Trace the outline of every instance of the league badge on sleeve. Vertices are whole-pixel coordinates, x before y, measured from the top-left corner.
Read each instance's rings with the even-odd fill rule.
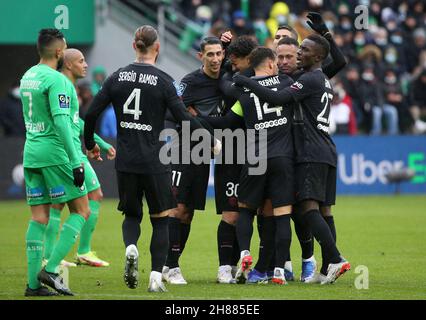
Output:
[[[59,107],[62,108],[69,108],[69,101],[66,96],[65,94],[60,94],[58,95],[59,103]]]

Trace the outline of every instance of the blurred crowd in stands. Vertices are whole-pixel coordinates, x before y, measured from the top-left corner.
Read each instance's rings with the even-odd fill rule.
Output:
[[[185,51],[191,46],[197,48],[199,40],[208,35],[220,36],[223,31],[231,30],[235,36],[248,35],[255,37],[260,45],[272,47],[273,38],[279,25],[290,25],[299,33],[299,42],[312,32],[306,22],[306,16],[309,11],[316,11],[321,13],[336,42],[346,57],[348,64],[333,81],[336,94],[332,109],[332,130],[339,134],[421,134],[426,132],[426,2],[421,0],[294,0],[281,1],[263,0],[227,0],[223,1],[203,0],[183,0],[170,3],[189,19],[202,27],[203,33],[192,32],[190,22],[181,38],[180,48]],[[361,29],[355,27],[355,20],[364,12],[368,13],[367,26]]]
[[[140,0],[154,7],[161,3],[184,15],[188,19],[186,27],[181,36],[179,47],[184,53],[192,47],[198,50],[198,43],[204,37],[213,35],[219,37],[223,32],[231,30],[235,37],[242,35],[252,35],[260,45],[271,47],[278,25],[291,25],[299,33],[299,42],[313,31],[306,24],[306,12],[313,11],[321,13],[336,42],[349,63],[333,80],[335,95],[331,111],[331,131],[335,134],[368,134],[372,135],[391,134],[426,134],[426,2],[422,0],[292,0],[285,1],[259,0]],[[25,135],[19,98],[18,82],[12,85],[7,96],[0,99],[0,135]],[[79,84],[78,89],[82,118],[107,75],[103,67],[94,67],[92,71],[92,82]],[[116,137],[115,117],[112,106],[104,114],[97,130],[103,137]],[[360,5],[368,9],[368,26],[364,29],[356,29],[354,22],[363,11],[355,8]]]

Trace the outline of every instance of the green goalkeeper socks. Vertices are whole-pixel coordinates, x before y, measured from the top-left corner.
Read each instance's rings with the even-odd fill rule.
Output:
[[[45,234],[46,229],[46,225],[37,222],[33,220],[30,220],[26,235],[26,241],[27,263],[28,268],[27,272],[28,276],[28,284],[31,289],[38,289],[41,285],[37,278],[38,273],[40,272],[42,263],[43,255],[43,245]]]
[[[81,215],[75,213],[71,213],[67,220],[64,222],[60,237],[53,251],[46,267],[46,272],[56,273],[56,268],[65,257],[71,249],[75,243],[78,236],[86,221]]]
[[[45,237],[45,245],[44,258],[48,260],[49,260],[55,244],[58,232],[60,227],[61,219],[60,217],[61,211],[53,208],[50,208],[50,213],[49,222],[47,226]]]
[[[100,203],[99,201],[89,200],[89,205],[91,213],[82,230],[81,230],[79,247],[78,248],[78,254],[85,254],[91,251],[91,241],[94,230],[97,223],[99,214]]]

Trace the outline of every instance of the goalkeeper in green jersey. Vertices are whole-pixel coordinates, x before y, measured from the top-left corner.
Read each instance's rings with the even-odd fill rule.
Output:
[[[65,76],[55,70],[63,60],[66,42],[62,33],[56,29],[42,29],[39,34],[37,47],[40,58],[40,63],[32,67],[23,75],[20,85],[20,92],[26,129],[26,138],[23,160],[27,199],[32,215],[26,235],[26,246],[28,270],[28,284],[25,292],[25,296],[49,296],[54,294],[41,284],[48,285],[59,293],[66,295],[73,295],[59,274],[57,267],[71,249],[90,214],[87,191],[84,181],[84,166],[73,142],[70,115],[70,97],[66,95],[68,83]],[[71,213],[64,223],[57,243],[53,250],[46,266],[41,268],[42,264],[45,234],[49,216],[50,204],[67,203]]]
[[[91,213],[80,234],[80,240],[77,253],[77,263],[97,267],[104,267],[109,266],[109,263],[98,258],[96,254],[91,248],[91,240],[99,215],[100,202],[103,196],[99,181],[96,174],[86,156],[82,151],[80,137],[84,131],[84,122],[79,116],[79,104],[75,86],[77,79],[85,78],[88,66],[82,53],[76,49],[66,49],[64,55],[64,59],[61,71],[67,78],[67,94],[70,98],[70,105],[71,125],[75,147],[84,165],[85,175],[85,184],[87,188],[90,209]],[[44,257],[48,261],[55,244],[60,225],[60,214],[65,204],[52,204],[50,211],[50,218],[47,226]],[[107,153],[107,158],[111,160],[115,158],[115,151],[114,147],[102,140],[99,136],[95,135],[95,140],[102,150]],[[67,267],[77,266],[75,264],[64,260],[60,263]]]

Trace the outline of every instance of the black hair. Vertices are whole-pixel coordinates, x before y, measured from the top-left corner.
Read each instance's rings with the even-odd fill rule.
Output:
[[[324,60],[328,55],[330,51],[330,46],[327,40],[323,37],[319,35],[315,34],[311,34],[305,39],[308,39],[314,42],[320,47],[321,51],[322,60]]]
[[[152,46],[158,38],[158,34],[157,30],[153,27],[149,25],[143,25],[136,30],[134,35],[134,39],[136,46],[142,53],[146,53],[148,48]]]
[[[266,59],[270,59],[273,60],[276,58],[276,54],[272,49],[265,47],[258,47],[253,50],[249,56],[250,66],[250,67],[254,69],[256,68],[263,63]]]
[[[296,40],[297,40],[299,36],[296,30],[295,29],[288,25],[282,25],[278,26],[277,32],[279,30],[280,30],[284,29],[290,31],[292,35],[292,38]]]
[[[229,55],[233,55],[238,58],[242,58],[247,57],[257,46],[258,48],[258,44],[252,37],[245,35],[239,37],[228,46],[227,53]]]
[[[209,45],[217,45],[217,44],[221,45],[221,46],[223,50],[223,45],[219,38],[212,36],[208,37],[203,38],[200,44],[200,52],[204,52],[206,46]]]
[[[299,47],[299,44],[297,40],[289,37],[284,37],[280,39],[277,45],[277,47],[281,45],[293,45],[297,47]]]
[[[64,36],[62,32],[57,29],[52,28],[48,29],[40,29],[39,34],[37,42],[37,49],[40,56],[46,56],[48,50],[47,50],[51,45],[53,43],[58,40],[64,40]]]

